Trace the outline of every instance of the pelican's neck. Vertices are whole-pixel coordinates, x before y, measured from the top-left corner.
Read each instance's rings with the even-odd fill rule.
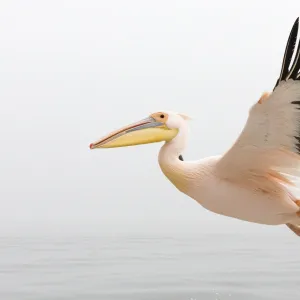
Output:
[[[162,147],[159,153],[159,163],[162,170],[166,177],[181,191],[186,193],[188,186],[189,179],[188,163],[179,159],[179,156],[182,155],[186,145],[188,133],[188,129],[186,125],[185,125],[180,128],[178,133],[174,139],[170,141],[165,143]]]
[[[162,147],[159,154],[159,158],[165,160],[178,160],[180,155],[182,155],[183,152],[186,146],[188,134],[188,129],[186,125],[179,129],[179,130],[177,135],[170,141],[165,143]]]

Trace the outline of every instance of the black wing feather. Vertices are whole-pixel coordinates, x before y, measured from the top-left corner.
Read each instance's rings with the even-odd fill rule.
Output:
[[[297,55],[296,53],[296,58],[291,69],[293,71],[291,72],[290,73],[289,68],[294,51],[298,33],[299,21],[299,16],[294,23],[289,36],[286,46],[282,64],[281,72],[279,77],[274,88],[275,89],[282,80],[287,80],[293,73],[293,78],[297,79],[296,78],[300,67],[300,59],[297,59]],[[300,50],[298,45],[297,54]]]
[[[300,44],[298,41],[298,45],[297,50],[293,64],[291,68],[291,70],[288,75],[287,78],[288,79],[290,78],[296,80],[297,78],[298,73],[300,68]]]

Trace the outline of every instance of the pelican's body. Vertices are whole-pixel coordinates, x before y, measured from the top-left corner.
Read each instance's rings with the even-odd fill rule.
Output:
[[[185,148],[188,134],[188,116],[171,112],[160,112],[152,114],[147,118],[113,132],[97,142],[90,145],[91,149],[119,147],[165,141],[159,153],[159,164],[164,174],[178,190],[195,200],[205,208],[215,213],[251,222],[270,225],[276,225],[285,224],[298,235],[300,235],[300,203],[290,188],[300,182],[300,46],[299,42],[293,63],[291,63],[298,32],[298,18],[291,31],[287,44],[280,75],[272,93],[264,95],[251,107],[246,125],[233,146],[222,156],[209,157],[198,161],[183,161],[182,154]]]
[[[217,164],[221,157],[210,157],[197,162],[179,162],[168,165],[162,162],[161,167],[163,172],[178,189],[195,200],[201,205],[208,210],[218,214],[239,219],[250,222],[271,225],[277,225],[289,223],[300,224],[300,219],[297,214],[299,208],[287,191],[283,191],[279,188],[276,196],[264,192],[255,187],[244,187],[234,182],[230,182],[221,178],[217,174]]]
[[[244,176],[240,171],[236,176],[229,167],[225,169],[225,174],[222,165],[225,156],[218,156],[208,157],[198,161],[182,161],[178,158],[184,147],[187,128],[182,127],[178,134],[172,141],[165,144],[161,149],[159,155],[159,164],[165,176],[175,185],[177,189],[194,199],[205,208],[213,212],[223,215],[251,222],[272,225],[285,224],[287,223],[300,224],[300,218],[297,214],[299,208],[295,202],[296,200],[289,191],[283,184],[271,177],[266,178],[258,174],[253,175],[247,172]],[[234,164],[234,162],[229,161],[229,164]]]

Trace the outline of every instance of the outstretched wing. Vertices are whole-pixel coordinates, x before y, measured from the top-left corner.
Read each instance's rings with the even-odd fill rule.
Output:
[[[237,181],[247,178],[252,179],[257,182],[262,178],[271,178],[286,183],[291,183],[284,174],[293,175],[298,175],[300,163],[300,78],[299,70],[300,68],[300,42],[291,65],[291,62],[296,42],[298,30],[299,19],[298,17],[292,28],[286,47],[279,78],[272,93],[263,95],[259,101],[250,109],[248,120],[242,132],[232,147],[218,162],[216,168],[218,175],[229,180]]]

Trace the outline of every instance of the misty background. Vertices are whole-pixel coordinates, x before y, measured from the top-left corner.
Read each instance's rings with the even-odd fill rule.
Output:
[[[162,173],[157,162],[160,143],[134,147],[90,151],[89,144],[112,130],[145,117],[153,112],[165,109],[184,113],[192,117],[189,144],[183,155],[186,161],[223,153],[235,140],[245,124],[250,106],[257,101],[263,92],[272,90],[279,74],[286,41],[293,22],[300,13],[299,1],[272,2],[262,1],[192,1],[157,0],[147,1],[130,0],[94,1],[28,1],[1,1],[0,8],[0,126],[1,130],[0,151],[0,234],[26,232],[50,232],[61,233],[69,231],[100,232],[109,234],[132,231],[148,232],[167,231],[188,233],[210,231],[238,231],[256,234],[287,233],[286,228],[255,225],[219,216],[205,210],[197,203],[175,189]]]

